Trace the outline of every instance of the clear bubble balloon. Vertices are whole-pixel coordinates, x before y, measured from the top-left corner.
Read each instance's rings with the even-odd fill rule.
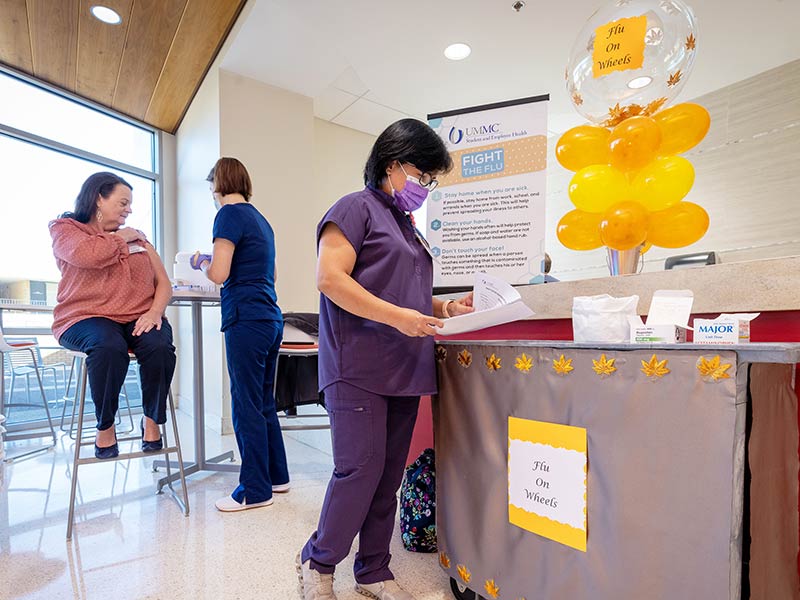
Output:
[[[581,30],[573,46],[566,72],[566,89],[577,111],[594,123],[612,127],[628,117],[640,115],[650,116],[669,103],[679,94],[689,76],[695,60],[698,33],[693,11],[681,0],[614,0],[594,13]]]

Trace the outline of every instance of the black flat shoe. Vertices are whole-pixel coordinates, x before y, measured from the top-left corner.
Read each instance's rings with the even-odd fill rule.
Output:
[[[119,454],[119,450],[118,443],[114,443],[112,446],[106,447],[100,447],[95,444],[94,447],[94,453],[96,458],[102,460],[116,458]]]
[[[140,423],[140,427],[142,434],[142,451],[146,453],[151,452],[155,452],[159,451],[163,449],[163,442],[161,437],[156,441],[148,441],[144,440],[144,418],[143,416]]]

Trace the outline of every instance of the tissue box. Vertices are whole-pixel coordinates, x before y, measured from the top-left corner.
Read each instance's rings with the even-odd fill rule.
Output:
[[[700,344],[741,344],[750,342],[750,321],[761,313],[750,313],[746,314],[723,314],[715,319],[694,319],[694,342]]]

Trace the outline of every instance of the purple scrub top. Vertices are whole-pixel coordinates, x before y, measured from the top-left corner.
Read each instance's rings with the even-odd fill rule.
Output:
[[[429,315],[433,315],[432,298],[433,269],[431,257],[416,236],[414,228],[407,216],[394,206],[392,197],[382,191],[368,187],[339,199],[320,221],[317,230],[317,241],[327,222],[338,226],[355,250],[356,260],[351,276],[365,289],[385,301]],[[320,391],[336,382],[344,382],[375,394],[391,396],[414,396],[437,393],[433,336],[409,337],[392,327],[348,313],[322,294],[320,298],[319,379]]]

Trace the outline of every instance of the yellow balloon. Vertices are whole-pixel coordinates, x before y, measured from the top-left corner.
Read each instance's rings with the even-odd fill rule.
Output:
[[[571,179],[568,191],[570,199],[579,210],[595,213],[603,213],[621,198],[629,196],[629,184],[624,174],[620,171],[608,165],[595,164],[585,167],[576,173]]]
[[[653,245],[651,241],[647,240],[646,239],[640,251],[641,254],[644,254],[651,249]]]
[[[638,202],[624,201],[614,205],[603,215],[600,225],[600,236],[603,243],[610,248],[622,251],[631,249],[644,243],[645,239],[648,235],[649,216],[646,210]]]
[[[708,111],[702,106],[692,103],[682,103],[668,108],[656,114],[654,118],[662,133],[662,141],[660,151],[661,155],[671,155],[683,153],[697,145],[705,136],[709,129],[711,120]]]
[[[655,120],[649,117],[641,116],[635,116],[624,120],[611,131],[609,138],[609,145],[610,163],[619,169],[625,171],[638,169],[646,165],[654,158],[661,143],[662,134]]]
[[[681,201],[689,192],[694,182],[695,173],[692,165],[687,159],[677,156],[666,156],[657,158],[641,170],[636,176],[631,184],[631,198],[639,202],[649,211],[653,212],[663,210]]]
[[[556,158],[561,165],[571,171],[577,171],[589,165],[601,163],[608,163],[608,141],[610,132],[607,128],[589,125],[582,125],[570,129],[561,136],[556,145]]]
[[[655,245],[667,248],[678,248],[692,244],[701,239],[708,229],[709,223],[709,216],[703,208],[696,204],[689,202],[682,202],[663,211],[651,213],[651,223],[647,239]]]
[[[603,246],[600,236],[600,228],[601,215],[577,210],[572,210],[564,215],[559,222],[557,228],[557,237],[564,246],[573,250],[591,250]]]

